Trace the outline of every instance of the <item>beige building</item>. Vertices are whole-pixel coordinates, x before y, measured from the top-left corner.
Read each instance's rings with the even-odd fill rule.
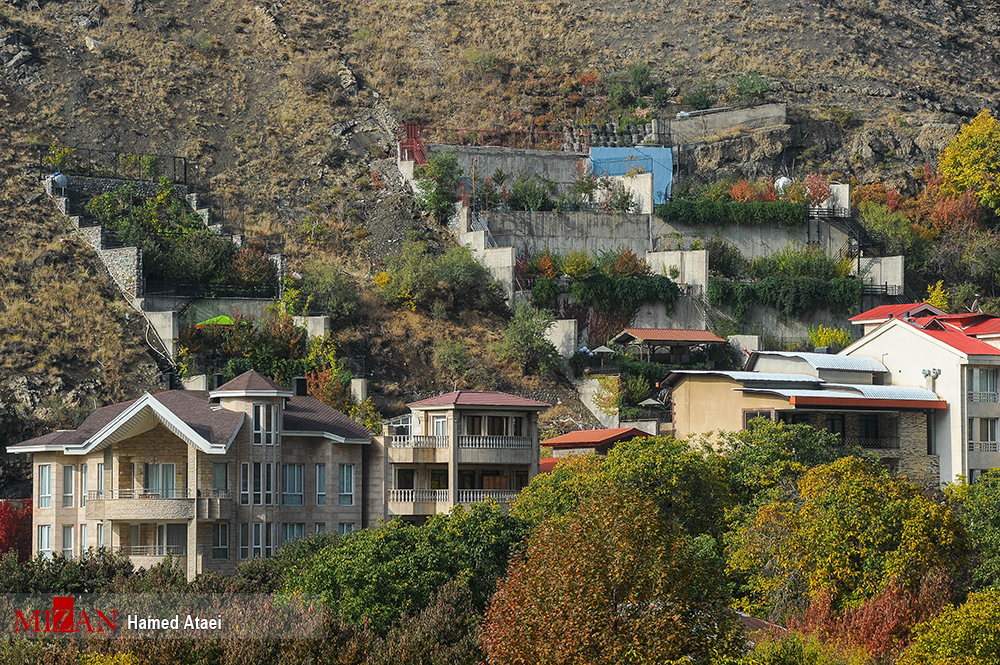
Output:
[[[673,420],[676,437],[689,437],[745,429],[754,418],[762,417],[794,424],[806,424],[838,434],[845,443],[858,446],[881,457],[887,466],[916,480],[938,484],[938,457],[929,450],[929,415],[947,408],[947,403],[926,388],[880,385],[872,381],[886,376],[885,368],[867,358],[857,360],[829,355],[833,361],[813,357],[824,354],[772,354],[761,352],[751,357],[748,366],[776,364],[799,369],[802,373],[779,372],[690,370],[672,372],[667,383],[672,386]],[[834,383],[816,374],[835,373],[839,382]]]
[[[385,518],[397,516],[407,521],[421,523],[429,516],[447,511],[459,504],[466,505],[492,499],[503,505],[508,505],[539,471],[539,448],[538,413],[550,406],[545,403],[499,392],[457,391],[408,404],[411,412],[408,418],[397,419],[386,427],[382,441],[385,450],[383,475],[388,486],[384,511]]]
[[[303,379],[294,392],[251,371],[210,392],[171,390],[95,410],[76,430],[60,431],[8,447],[10,453],[32,453],[34,478],[33,551],[73,556],[89,548],[106,547],[123,552],[138,568],[156,563],[169,553],[180,559],[190,578],[209,569],[230,574],[242,559],[270,556],[283,541],[310,533],[334,530],[343,533],[368,525],[381,511],[380,462],[370,431],[305,393]]]

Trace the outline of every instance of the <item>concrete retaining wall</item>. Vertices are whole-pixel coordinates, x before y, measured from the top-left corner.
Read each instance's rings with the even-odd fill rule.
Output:
[[[709,275],[708,250],[692,250],[684,251],[674,250],[676,251],[646,252],[645,257],[654,274],[666,274],[680,284],[686,284],[703,290],[707,288]],[[677,277],[671,277],[676,269]]]
[[[673,144],[687,143],[725,132],[737,127],[752,129],[787,124],[786,104],[770,104],[756,107],[712,113],[685,118],[674,118],[666,120],[666,129]]]
[[[848,239],[848,235],[838,228],[823,220],[811,219],[804,225],[793,228],[775,225],[759,226],[730,226],[722,227],[693,225],[679,222],[666,222],[655,216],[650,219],[654,250],[672,249],[678,246],[689,247],[697,239],[703,243],[715,235],[735,246],[749,259],[773,253],[789,245],[802,246],[809,244],[818,244],[829,256],[837,255]]]
[[[471,194],[471,176],[474,159],[480,183],[492,175],[497,168],[501,168],[507,176],[507,188],[511,186],[519,173],[535,174],[555,182],[557,186],[557,195],[563,193],[574,180],[574,173],[580,161],[588,159],[588,153],[538,150],[525,150],[487,146],[457,146],[437,144],[427,144],[428,150],[431,154],[444,150],[449,150],[456,153],[466,187],[466,192]]]
[[[628,246],[640,257],[650,248],[650,215],[636,214],[573,212],[575,213],[553,212],[489,211],[488,216],[489,227],[499,245],[523,250],[540,251],[547,249],[554,252],[563,253],[573,250],[605,251]]]

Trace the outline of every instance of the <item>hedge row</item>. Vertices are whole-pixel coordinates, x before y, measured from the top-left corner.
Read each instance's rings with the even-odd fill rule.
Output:
[[[773,306],[783,317],[796,318],[821,308],[829,308],[833,314],[848,314],[859,303],[861,294],[861,283],[853,277],[846,277],[823,280],[812,277],[769,277],[753,283],[732,282],[723,278],[710,278],[707,293],[709,303],[716,307],[732,305],[734,318],[742,325],[750,308],[755,302],[765,306]]]
[[[806,205],[781,201],[771,202],[755,202],[743,203],[731,201],[698,200],[694,201],[678,200],[655,206],[655,213],[659,218],[667,222],[678,222],[695,225],[711,225],[721,227],[733,225],[757,225],[774,224],[789,227],[799,227],[808,221],[808,209]]]

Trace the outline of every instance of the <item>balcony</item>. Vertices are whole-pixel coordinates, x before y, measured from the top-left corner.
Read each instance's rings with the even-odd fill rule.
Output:
[[[503,505],[511,503],[516,499],[518,492],[514,490],[496,490],[474,489],[460,489],[458,492],[458,502],[464,504],[471,504],[491,500]]]
[[[862,448],[869,449],[900,449],[900,442],[898,437],[887,437],[860,437],[850,442]]]
[[[118,548],[118,552],[128,558],[135,568],[148,568],[162,563],[164,557],[169,553],[177,560],[182,568],[186,566],[186,547],[182,546],[154,545],[150,546],[125,546]]]
[[[968,392],[968,401],[971,403],[1000,403],[1000,393],[996,392]]]
[[[426,436],[428,435],[395,435],[391,437],[390,447],[395,448],[448,448],[450,445],[450,437],[446,435]]]
[[[148,490],[140,488],[128,488],[126,489],[88,491],[86,513],[88,520],[120,520],[124,521],[143,520],[186,520],[195,518],[195,500],[189,497],[189,491],[186,487],[163,490]]]
[[[995,453],[1000,452],[1000,442],[996,441],[969,441],[968,444],[970,452],[982,452]]]
[[[390,459],[395,463],[448,463],[450,459],[450,436],[409,435],[395,435],[391,437],[388,451]]]
[[[506,450],[513,449],[526,449],[530,450],[532,447],[532,439],[528,437],[514,436],[484,435],[464,435],[459,437],[459,448],[482,449],[502,449]]]
[[[434,490],[426,489],[394,489],[389,491],[389,503],[430,503],[447,502],[449,491],[446,489],[438,489]]]

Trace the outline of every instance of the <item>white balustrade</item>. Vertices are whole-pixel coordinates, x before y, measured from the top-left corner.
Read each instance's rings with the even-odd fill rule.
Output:
[[[532,439],[528,437],[514,436],[486,435],[463,435],[459,437],[459,448],[466,448],[491,449],[530,449],[532,446]]]
[[[419,435],[393,435],[391,440],[390,447],[399,448],[449,448],[449,436]]]

